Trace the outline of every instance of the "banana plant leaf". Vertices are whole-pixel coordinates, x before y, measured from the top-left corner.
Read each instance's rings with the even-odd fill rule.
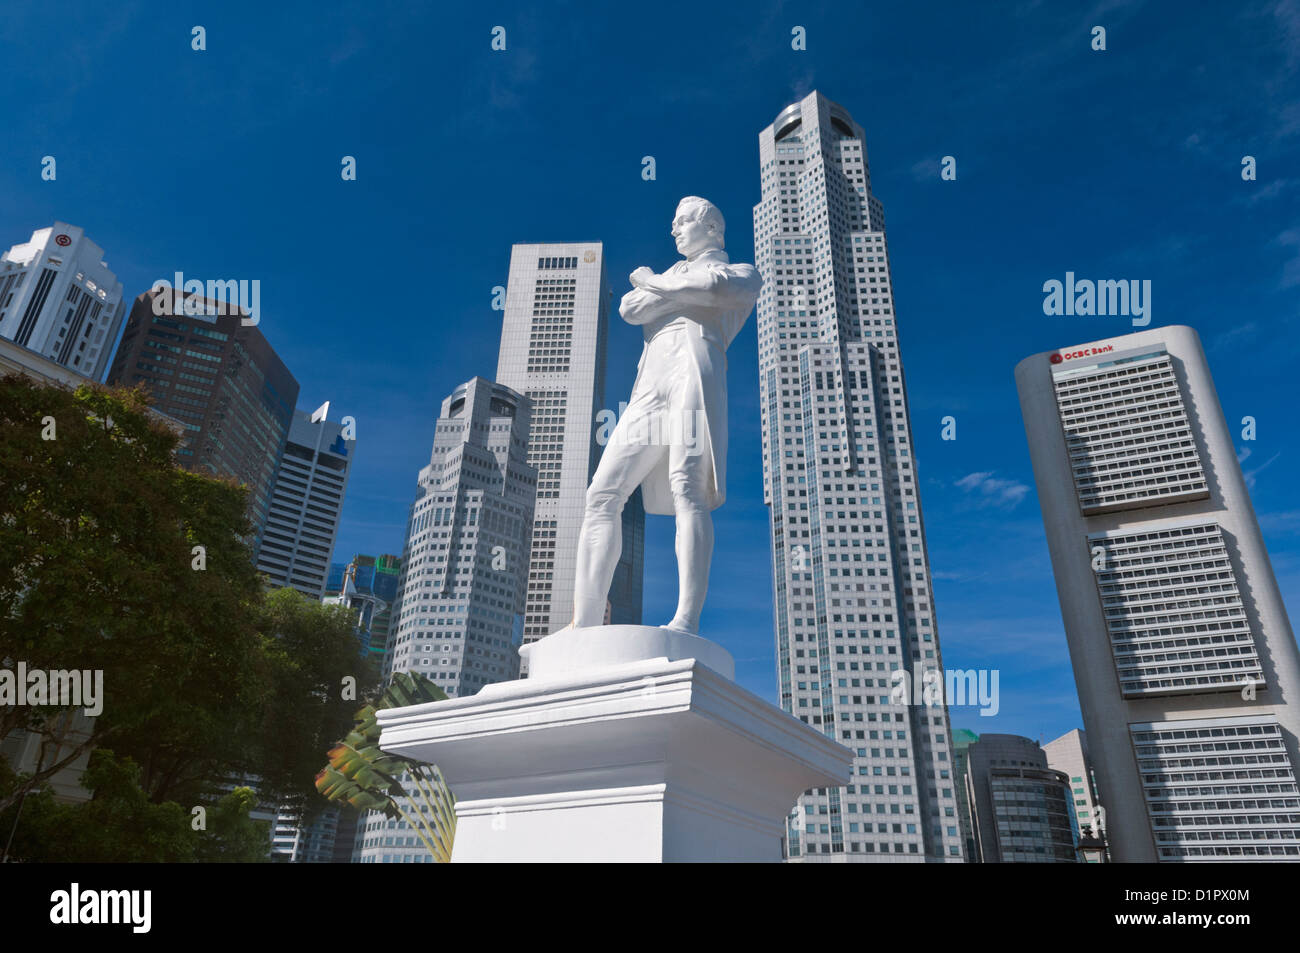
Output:
[[[329,762],[317,775],[315,785],[318,793],[334,803],[346,803],[359,810],[376,810],[391,818],[401,817],[408,822],[437,861],[449,862],[456,825],[454,796],[437,766],[385,752],[379,746],[381,731],[377,718],[378,710],[446,700],[447,696],[433,681],[418,673],[399,672],[395,675],[377,705],[365,705],[355,713],[353,731],[327,751]],[[407,802],[411,813],[401,807],[401,801]]]

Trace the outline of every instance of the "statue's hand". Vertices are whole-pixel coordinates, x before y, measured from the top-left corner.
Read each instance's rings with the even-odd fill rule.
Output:
[[[653,278],[655,274],[652,269],[646,266],[641,266],[634,270],[629,276],[630,283],[636,288],[645,288],[648,281]]]

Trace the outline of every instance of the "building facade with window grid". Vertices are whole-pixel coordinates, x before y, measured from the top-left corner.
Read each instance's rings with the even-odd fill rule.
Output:
[[[892,672],[906,670],[913,682],[942,667],[881,202],[872,195],[863,129],[844,108],[816,92],[785,108],[759,136],[761,202],[754,207],[755,260],[764,281],[757,308],[764,492],[770,515],[779,698],[785,710],[856,751],[852,784],[804,793],[788,822],[787,847],[791,859],[903,862],[961,862],[962,854],[947,708],[891,701]]]
[[[1064,774],[1070,779],[1071,807],[1075,820],[1075,829],[1081,836],[1086,832],[1098,837],[1102,835],[1103,819],[1094,773],[1088,753],[1086,732],[1075,729],[1042,746],[1049,767]]]
[[[149,290],[135,299],[107,379],[110,384],[127,386],[144,385],[158,410],[179,421],[186,430],[176,453],[177,464],[192,471],[233,478],[249,487],[249,514],[255,560],[269,512],[274,484],[290,429],[299,390],[298,383],[256,325],[244,325],[242,313],[216,314],[223,304],[172,290]]]
[[[410,510],[396,603],[392,611],[392,636],[384,673],[386,683],[398,671],[418,672],[432,679],[450,698],[476,694],[486,684],[517,679],[537,472],[527,461],[530,401],[509,387],[475,377],[455,389],[442,403],[429,464],[418,475],[416,498]],[[405,821],[369,811],[357,829],[355,858],[363,863],[419,863],[433,860],[416,833]],[[419,801],[403,801],[404,810],[419,810]]]
[[[1033,355],[1016,366],[1016,377],[1044,523],[1111,857],[1117,862],[1300,861],[1300,793],[1295,776],[1300,730],[1300,657],[1203,350],[1194,329],[1173,325]]]
[[[316,602],[323,599],[356,442],[344,436],[346,428],[340,421],[312,420],[309,411],[296,410],[272,491],[271,502],[256,565],[273,587],[289,586]]]
[[[586,490],[599,459],[597,416],[604,402],[610,290],[606,280],[602,243],[517,244],[512,247],[496,380],[528,396],[533,407],[527,459],[538,471],[537,495],[527,587],[523,640],[527,644],[562,628],[572,622],[577,543],[585,508]],[[623,549],[610,592],[608,618],[612,623],[639,624],[641,619],[644,530],[644,511],[639,490],[623,509]]]
[[[1013,735],[986,733],[966,747],[962,780],[966,789],[963,801],[970,813],[967,826],[971,832],[973,851],[967,859],[972,863],[1077,863],[1076,836],[1067,774],[1049,767],[1046,753],[1033,740]]]

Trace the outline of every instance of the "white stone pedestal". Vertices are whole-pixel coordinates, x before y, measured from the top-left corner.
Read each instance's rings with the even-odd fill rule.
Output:
[[[559,632],[523,649],[529,655],[530,679],[487,686],[475,696],[379,712],[383,750],[438,764],[458,800],[453,862],[555,862],[780,861],[785,820],[799,793],[811,787],[846,785],[853,753],[730,680],[734,665],[727,651],[704,639],[647,626],[607,626]]]

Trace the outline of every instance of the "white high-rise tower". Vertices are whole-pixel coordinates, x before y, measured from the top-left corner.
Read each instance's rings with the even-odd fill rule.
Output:
[[[86,238],[81,228],[58,221],[51,227],[36,230],[28,242],[14,245],[0,257],[0,335],[97,382],[103,378],[126,312],[120,283],[103,258],[103,249]]]
[[[871,194],[863,130],[843,108],[815,92],[786,108],[759,136],[762,200],[754,209],[756,262],[765,282],[757,307],[765,499],[771,514],[775,622],[781,703],[785,709],[856,752],[853,784],[814,791],[804,794],[787,827],[789,856],[808,860],[961,861],[962,853],[946,706],[895,702],[891,692],[901,678],[920,685],[927,670],[942,670],[893,300],[882,207]]]
[[[599,458],[597,417],[604,396],[609,299],[601,242],[578,243],[516,244],[512,248],[496,381],[527,396],[532,403],[532,424],[528,446],[528,462],[539,471],[522,641],[529,643],[563,628],[572,620],[577,541],[584,513],[586,490]],[[641,623],[644,512],[638,491],[625,507],[623,517],[623,550],[609,595],[610,622],[617,624]]]
[[[510,388],[476,377],[458,386],[442,403],[429,464],[420,471],[415,501],[411,507],[384,676],[386,681],[397,671],[418,672],[430,678],[452,698],[473,695],[489,683],[518,679],[522,615],[537,472],[525,459],[530,414],[529,401]],[[365,863],[429,862],[433,859],[407,822],[370,811],[358,826],[354,857]]]
[[[1300,755],[1300,656],[1203,350],[1193,328],[1172,325],[1034,355],[1021,361],[1015,372],[1049,549],[1111,856],[1116,862],[1300,861],[1300,794],[1295,771]]]

